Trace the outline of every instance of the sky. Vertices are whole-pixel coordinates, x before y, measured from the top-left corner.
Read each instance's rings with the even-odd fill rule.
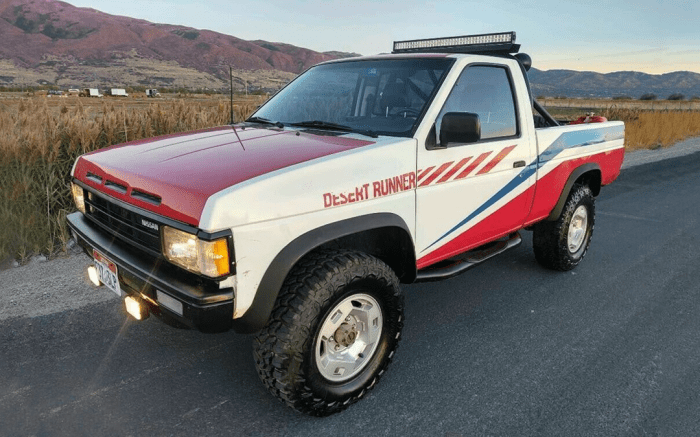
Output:
[[[336,1],[273,0],[211,0],[206,2],[150,0],[67,0],[71,4],[81,7],[90,7],[110,14],[123,15],[150,21],[211,30],[248,40],[260,39],[272,42],[283,42],[318,51],[344,51],[367,55],[390,52],[393,41],[508,31],[516,31],[517,41],[533,59],[533,66],[542,70],[561,69],[606,72],[632,70],[655,74],[685,70],[700,73],[700,0],[581,1],[553,0],[530,1],[526,0],[437,1],[421,0],[383,1],[354,0]]]

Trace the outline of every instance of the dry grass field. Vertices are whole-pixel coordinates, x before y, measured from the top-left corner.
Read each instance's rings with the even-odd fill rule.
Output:
[[[69,236],[65,223],[65,215],[74,210],[69,187],[69,173],[76,158],[81,154],[117,143],[172,133],[226,124],[230,119],[230,105],[227,100],[197,96],[186,99],[138,99],[38,98],[5,98],[0,100],[0,223],[0,263],[11,257],[25,262],[32,254],[41,253],[51,255],[64,248]],[[264,100],[256,95],[234,101],[235,121],[242,121]]]
[[[561,99],[546,98],[542,99],[537,100],[544,106],[548,108],[575,108],[579,109],[594,108],[600,110],[611,110],[628,109],[633,110],[656,111],[678,110],[679,111],[700,111],[700,101],[678,100],[671,101],[667,100],[643,100],[623,99],[619,100],[603,99],[569,99],[565,98]]]
[[[600,113],[610,120],[621,120],[625,122],[625,147],[626,151],[641,149],[654,149],[670,146],[689,137],[700,136],[700,111],[660,111],[617,109],[608,109]]]
[[[604,116],[610,120],[619,120],[625,122],[625,147],[627,151],[642,149],[653,149],[669,146],[687,138],[700,135],[700,102],[682,101],[639,101],[625,100],[621,101],[609,100],[561,99],[548,99],[541,102],[554,117],[560,120],[573,120],[589,112]]]
[[[0,224],[0,266],[4,260],[15,258],[22,262],[39,253],[51,256],[64,249],[69,236],[65,223],[65,215],[74,210],[69,187],[69,174],[74,161],[80,154],[118,143],[165,134],[227,124],[230,118],[230,104],[223,96],[165,96],[159,100],[140,97],[95,99],[72,97],[30,97],[8,93],[0,96]],[[700,111],[656,110],[637,108],[605,107],[594,101],[579,107],[554,106],[546,104],[555,117],[573,119],[591,110],[614,120],[623,120],[626,124],[626,146],[628,150],[667,146],[690,136],[700,135]],[[235,121],[242,120],[264,101],[264,96],[237,97],[234,103]]]

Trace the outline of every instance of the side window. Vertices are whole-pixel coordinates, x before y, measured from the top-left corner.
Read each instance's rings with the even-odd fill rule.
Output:
[[[506,69],[502,67],[484,66],[470,66],[463,71],[440,113],[436,122],[436,129],[438,133],[440,128],[443,115],[448,112],[467,112],[479,114],[481,126],[481,140],[513,136],[517,134],[517,121],[511,84]]]

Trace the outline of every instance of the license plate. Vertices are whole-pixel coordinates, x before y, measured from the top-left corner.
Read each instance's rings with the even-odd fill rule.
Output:
[[[119,285],[117,267],[115,264],[97,251],[93,249],[93,255],[99,279],[101,283],[121,297],[122,293]]]

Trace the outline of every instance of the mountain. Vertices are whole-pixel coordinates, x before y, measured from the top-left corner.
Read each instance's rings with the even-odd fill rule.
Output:
[[[356,56],[355,54],[336,52],[322,53],[288,44],[263,41],[248,41],[216,32],[166,24],[159,24],[128,17],[111,15],[89,8],[78,8],[64,2],[53,0],[0,0],[0,85],[34,85],[41,83],[64,85],[131,85],[172,86],[223,85],[228,79],[230,66],[235,69],[242,80],[245,71],[257,70],[273,81],[285,82],[307,68],[317,63],[341,57]]]
[[[684,71],[655,75],[632,71],[623,71],[604,74],[593,72],[583,72],[568,70],[551,70],[543,71],[532,68],[528,73],[534,95],[581,97],[612,97],[625,95],[637,98],[646,93],[656,94],[660,98],[665,98],[674,93],[679,93],[684,95],[688,98],[700,95],[700,74]]]
[[[308,67],[323,61],[358,55],[334,51],[322,53],[288,44],[260,40],[250,41],[211,31],[158,23],[128,17],[111,15],[89,8],[79,8],[58,0],[0,0],[0,86],[57,85],[66,88],[144,86],[149,87],[226,88],[229,80],[229,65],[234,69],[235,88],[277,90]],[[700,96],[700,73],[679,72],[657,75],[628,71],[605,74],[564,70],[541,71],[534,68],[528,72],[534,95],[582,97],[611,97],[626,95],[636,98],[646,93],[655,93],[662,99],[676,92],[688,97]]]

